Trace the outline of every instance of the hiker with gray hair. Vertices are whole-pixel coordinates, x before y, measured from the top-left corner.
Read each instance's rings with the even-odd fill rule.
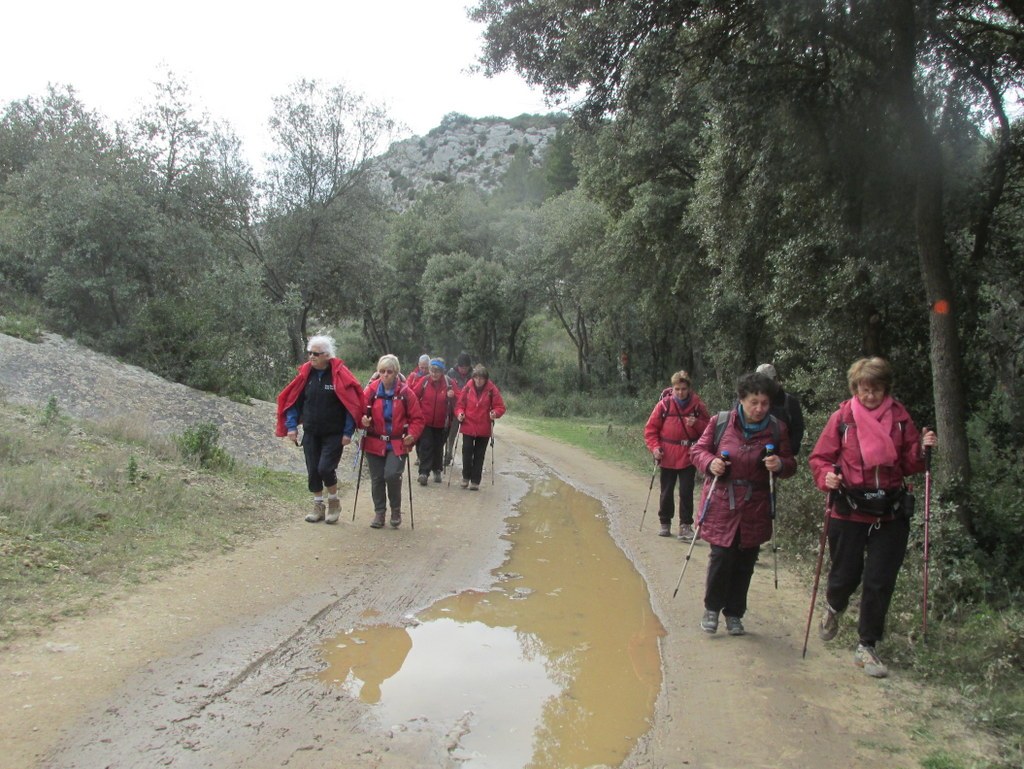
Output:
[[[792,393],[785,391],[780,382],[776,369],[773,364],[765,363],[757,366],[756,373],[763,374],[773,381],[776,389],[772,395],[770,413],[788,426],[792,452],[794,456],[799,454],[805,429],[804,418],[801,405],[797,396]]]
[[[344,447],[348,445],[365,408],[362,386],[340,358],[335,357],[335,341],[327,335],[314,335],[307,343],[308,361],[300,367],[297,376],[278,394],[276,436],[288,438],[303,449],[307,473],[308,490],[313,494],[313,509],[304,517],[307,522],[315,523],[323,520],[332,524],[337,522],[340,514],[340,501],[337,495],[337,469]],[[299,423],[304,430],[300,445],[298,434]],[[328,493],[326,506],[323,494],[325,487]]]

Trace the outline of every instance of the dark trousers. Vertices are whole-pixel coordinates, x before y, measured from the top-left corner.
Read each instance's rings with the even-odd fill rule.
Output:
[[[337,468],[342,456],[343,448],[342,441],[343,435],[339,433],[324,435],[313,435],[309,433],[303,433],[302,446],[306,465],[309,491],[315,494],[320,493],[325,487],[334,487],[338,484]]]
[[[679,480],[680,522],[685,524],[692,525],[694,521],[693,514],[693,501],[696,467],[692,465],[686,468],[678,469],[662,468],[660,472],[660,493],[659,517],[660,522],[664,524],[670,523],[674,516],[675,511],[674,498],[674,491],[677,479]]]
[[[874,524],[864,523],[833,517],[829,522],[828,540],[831,563],[828,579],[826,597],[829,605],[836,611],[844,611],[848,606],[851,596],[862,582],[858,627],[860,644],[873,645],[883,637],[885,622],[897,578],[906,553],[910,527],[908,519],[904,518]]]
[[[747,595],[759,552],[760,546],[745,549],[739,548],[739,531],[731,547],[711,545],[708,563],[705,597],[705,609],[713,611],[721,611],[725,616],[742,618],[747,608]]]
[[[462,456],[463,462],[462,475],[463,479],[468,480],[472,483],[479,485],[482,477],[485,456],[490,436],[476,437],[462,434],[463,445]]]
[[[417,452],[419,463],[419,471],[420,475],[426,475],[430,472],[441,472],[443,465],[443,457],[447,430],[443,427],[434,427],[426,426],[417,445]]]
[[[371,493],[375,513],[384,513],[389,502],[392,511],[401,511],[402,501],[401,499],[403,472],[405,465],[405,455],[397,456],[389,450],[383,457],[371,454],[366,454],[366,458],[369,465],[371,484]]]

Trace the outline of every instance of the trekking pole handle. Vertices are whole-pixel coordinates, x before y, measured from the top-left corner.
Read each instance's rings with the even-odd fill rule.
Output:
[[[924,445],[924,452],[925,472],[930,474],[931,470],[932,446]],[[922,432],[926,433],[930,431],[929,427],[925,426]]]

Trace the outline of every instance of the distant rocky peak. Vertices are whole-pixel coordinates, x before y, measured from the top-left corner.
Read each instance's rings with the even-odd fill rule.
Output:
[[[524,152],[532,165],[539,166],[542,162],[548,145],[568,118],[564,114],[524,115],[509,119],[496,117],[473,118],[457,113],[450,113],[442,119],[441,124],[423,136],[414,136],[395,143],[375,161],[373,171],[380,184],[392,197],[396,208],[403,209],[409,205],[424,191],[451,183],[471,184],[489,193],[497,189],[514,158]]]

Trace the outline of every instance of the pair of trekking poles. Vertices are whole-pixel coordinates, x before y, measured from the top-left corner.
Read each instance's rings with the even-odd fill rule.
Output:
[[[366,453],[361,449],[361,444],[366,432],[364,429],[357,443],[358,462],[357,479],[353,502],[352,521],[355,521],[358,498],[361,481],[364,457]],[[410,465],[411,447],[408,447],[404,460],[403,467],[408,479],[409,510],[410,520],[410,526],[414,531],[415,525],[412,484]],[[352,462],[355,464],[355,457]]]
[[[932,486],[931,479],[931,466],[932,446],[924,446],[925,468],[924,527],[923,558],[922,632],[922,642],[927,640],[928,597],[930,545],[930,503]],[[810,630],[818,591],[832,508],[840,489],[829,492],[827,496],[823,522],[820,538],[812,592],[801,658],[806,658]],[[834,464],[833,471],[836,475],[840,475],[840,467]]]
[[[677,595],[705,519],[718,481],[723,476],[715,475],[712,482],[697,520],[693,538],[687,551],[677,584],[673,592],[673,599]],[[778,548],[776,542],[776,528],[775,524],[776,510],[775,473],[769,471],[770,511],[769,515],[772,522],[772,544],[774,576],[774,587],[778,590]],[[765,448],[765,457],[773,455],[775,448],[773,444],[767,444]],[[728,463],[730,455],[728,451],[722,451],[719,458]],[[653,476],[650,487],[653,488]],[[650,496],[649,490],[648,501]]]
[[[489,443],[491,458],[491,482],[493,487],[495,481],[494,459],[495,445],[495,421],[491,419],[491,431]],[[450,470],[447,485],[450,489],[452,476],[454,475],[454,463],[460,437],[461,433],[457,431],[455,442],[454,440],[452,451],[452,460],[449,466]]]

